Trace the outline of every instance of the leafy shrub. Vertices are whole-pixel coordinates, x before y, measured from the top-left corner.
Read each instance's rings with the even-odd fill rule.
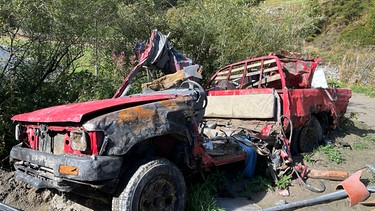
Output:
[[[276,183],[276,185],[278,188],[282,190],[285,189],[291,185],[291,175],[284,175],[280,177]]]
[[[309,2],[309,4],[313,9],[312,15],[321,15],[323,18],[317,21],[316,24],[321,30],[316,32],[318,34],[322,31],[328,30],[339,31],[339,41],[341,42],[358,43],[363,46],[370,45],[374,45],[375,43],[373,36],[375,32],[375,5],[374,1],[366,0],[362,1],[352,0],[342,0],[328,1],[314,0]]]
[[[333,146],[335,145],[328,145],[324,146],[320,146],[315,150],[321,152],[327,156],[328,160],[336,163],[339,164],[345,161],[345,159],[342,155],[340,151]]]

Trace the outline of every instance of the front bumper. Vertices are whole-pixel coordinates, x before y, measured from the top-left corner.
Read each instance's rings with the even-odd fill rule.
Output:
[[[113,185],[113,181],[116,181],[119,176],[123,158],[114,156],[88,156],[66,155],[57,155],[22,147],[20,144],[13,147],[10,153],[10,162],[13,163],[16,170],[15,176],[22,181],[28,183],[37,188],[54,188],[63,191],[70,191],[80,185],[89,185],[100,189],[104,187],[107,182],[109,185]],[[77,175],[62,174],[59,170],[61,165],[76,167],[78,172]]]

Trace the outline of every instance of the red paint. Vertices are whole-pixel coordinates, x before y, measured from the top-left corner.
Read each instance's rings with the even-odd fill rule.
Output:
[[[90,143],[88,143],[89,148],[85,151],[81,151],[72,149],[70,135],[69,137],[68,133],[65,134],[64,143],[64,153],[68,154],[85,155],[98,155],[100,151],[100,147],[102,146],[104,135],[102,132],[98,131],[93,131],[95,132],[87,132],[90,138]]]
[[[244,160],[246,159],[246,154],[245,152],[241,155],[231,156],[226,159],[218,160],[214,160],[214,165],[217,166],[228,164]]]
[[[336,127],[340,118],[344,115],[351,96],[351,90],[347,89],[337,89],[337,100],[335,101],[330,99],[325,90],[329,92],[331,96],[334,96],[334,89],[310,88],[314,72],[322,58],[311,58],[303,59],[304,55],[294,55],[290,58],[273,54],[267,56],[249,59],[228,65],[218,70],[204,86],[208,96],[248,95],[255,94],[268,94],[275,93],[278,97],[279,108],[281,109],[279,115],[282,115],[282,121],[284,129],[287,133],[290,129],[290,122],[294,128],[301,127],[316,113],[324,112],[333,117],[333,123],[332,127]],[[227,159],[216,161],[206,154],[202,156],[204,149],[199,151],[205,165],[211,162],[215,165],[222,165],[246,159],[246,155],[228,157]],[[260,132],[261,139],[269,136],[272,129],[278,119],[272,119]],[[254,75],[259,76],[258,81],[262,81],[262,77],[266,76],[270,78],[275,75],[279,75],[279,78],[266,83],[249,85]],[[286,150],[282,150],[282,155],[283,159],[291,160],[290,149],[290,144],[287,137],[282,136],[280,137],[286,145]],[[221,87],[220,83],[222,80],[230,82],[235,88],[228,86]],[[263,120],[253,120],[257,122]]]
[[[30,146],[30,148],[35,149],[37,149],[38,143],[38,138],[34,132],[34,128],[28,127],[27,130],[27,138],[29,142]]]
[[[130,106],[133,104],[149,102],[175,98],[177,95],[167,94],[159,94],[155,95],[138,95],[119,98],[100,100],[78,103],[62,105],[46,108],[27,113],[16,115],[12,118],[13,121],[26,122],[49,123],[60,122],[69,123],[77,123],[81,122],[84,117],[93,113],[121,106]]]
[[[311,114],[322,112],[326,112],[333,117],[333,129],[337,126],[339,120],[345,113],[351,94],[351,90],[347,89],[337,89],[337,101],[331,101],[324,89],[318,88],[310,88],[314,72],[322,58],[307,58],[307,60],[303,60],[304,55],[292,55],[291,59],[288,57],[276,56],[274,53],[267,56],[256,58],[252,58],[239,62],[228,65],[218,70],[211,78],[204,87],[208,92],[208,96],[240,95],[257,94],[268,94],[276,90],[279,96],[281,105],[281,115],[291,118],[294,128],[301,126],[310,118]],[[267,68],[276,68],[275,72],[280,76],[279,80],[270,84],[254,87],[244,87],[246,74],[252,73],[251,68],[257,66],[260,72]],[[231,74],[237,78],[242,75],[240,82],[234,90],[211,90],[215,85],[215,78],[222,77],[218,80],[231,80]],[[289,121],[286,117],[283,122],[285,130],[289,125]],[[333,89],[325,89],[333,96]],[[238,68],[236,72],[232,72],[234,68]],[[261,74],[259,81],[261,81],[262,76]],[[222,79],[224,75],[226,79]]]
[[[99,131],[94,131],[96,132],[88,132],[90,139],[91,152],[89,154],[99,155],[100,149],[103,143],[104,137],[104,136],[103,132]]]

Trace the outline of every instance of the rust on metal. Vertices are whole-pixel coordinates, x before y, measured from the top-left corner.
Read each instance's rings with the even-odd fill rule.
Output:
[[[375,199],[371,200],[362,202],[360,202],[361,205],[370,206],[375,206]]]
[[[171,110],[175,110],[179,108],[180,107],[175,101],[171,100],[167,100],[165,101],[161,101],[160,104]]]
[[[156,117],[157,119],[158,117],[156,109],[146,109],[141,106],[137,106],[130,109],[126,109],[119,112],[118,115],[116,124],[121,124],[119,125],[128,124],[133,125],[133,129],[135,130],[139,130],[143,127],[152,127]],[[142,124],[136,124],[136,122],[142,122]]]
[[[311,178],[320,179],[334,180],[338,180],[341,181],[346,179],[349,177],[349,173],[345,171],[324,170],[316,170],[312,169],[308,171],[307,176],[307,177]]]
[[[90,130],[97,131],[103,131],[109,139],[109,146],[108,155],[120,155],[125,153],[134,145],[140,141],[164,135],[171,134],[181,135],[184,137],[188,137],[187,125],[191,124],[189,119],[194,118],[194,110],[191,105],[194,105],[195,102],[191,96],[187,95],[180,96],[176,95],[175,98],[161,101],[152,102],[145,104],[124,109],[100,116],[90,120],[85,124]]]

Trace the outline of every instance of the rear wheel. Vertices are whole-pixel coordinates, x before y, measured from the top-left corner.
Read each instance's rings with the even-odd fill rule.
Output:
[[[301,128],[298,140],[298,144],[300,152],[311,152],[319,146],[323,138],[323,134],[321,126],[317,118],[313,117],[308,121],[307,121],[305,125]]]
[[[130,210],[134,211],[163,210],[169,211],[178,210],[184,210],[186,190],[184,179],[182,174],[176,165],[166,159],[160,158],[148,162],[139,166],[124,189],[118,197],[114,197],[112,203],[112,210]]]

